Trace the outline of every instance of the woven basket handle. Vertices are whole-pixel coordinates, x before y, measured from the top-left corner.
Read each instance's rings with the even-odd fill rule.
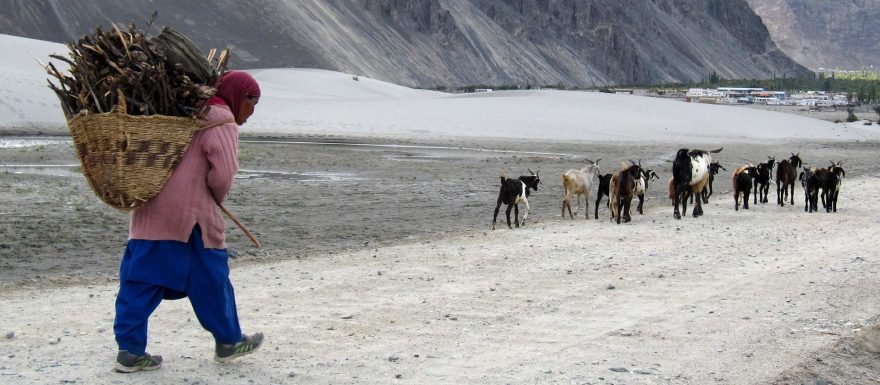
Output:
[[[204,126],[200,126],[199,129],[200,130],[206,129],[210,128],[229,123],[235,123],[234,117],[231,117],[222,121],[212,122]]]

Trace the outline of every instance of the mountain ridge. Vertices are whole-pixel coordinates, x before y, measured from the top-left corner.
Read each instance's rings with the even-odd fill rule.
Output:
[[[229,0],[179,2],[164,0],[149,2],[104,0],[59,2],[50,0],[16,1],[0,12],[0,33],[63,42],[93,30],[95,26],[133,21],[143,28],[153,11],[159,11],[153,33],[166,24],[186,34],[203,48],[232,46],[234,68],[300,67],[326,69],[371,77],[413,87],[431,88],[481,84],[508,85],[562,85],[568,87],[587,87],[620,84],[651,84],[700,80],[714,72],[725,78],[763,78],[804,75],[811,73],[777,48],[764,24],[744,0],[676,0],[624,1],[522,0],[514,2],[499,0],[450,0],[256,1],[245,3]]]

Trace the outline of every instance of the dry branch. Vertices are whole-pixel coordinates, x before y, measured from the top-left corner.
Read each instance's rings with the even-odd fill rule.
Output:
[[[215,63],[213,59],[216,51],[212,50],[211,56],[205,56],[189,38],[169,28],[164,28],[158,36],[149,38],[130,23],[126,32],[114,23],[110,31],[103,31],[99,26],[94,33],[83,35],[78,41],[66,43],[70,52],[68,56],[50,55],[50,58],[62,61],[69,65],[69,74],[58,71],[52,63],[40,65],[57,81],[57,85],[49,79],[49,86],[57,95],[68,120],[82,111],[96,113],[108,112],[125,105],[125,112],[131,115],[161,115],[187,117],[197,117],[201,114],[203,103],[216,92],[217,81],[225,71],[228,58],[228,49],[223,50]],[[126,103],[119,103],[122,97]]]

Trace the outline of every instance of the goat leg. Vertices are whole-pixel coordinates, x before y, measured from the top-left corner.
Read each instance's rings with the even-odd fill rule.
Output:
[[[497,220],[497,216],[499,212],[501,204],[501,202],[498,202],[494,211],[492,226],[492,230],[495,230],[495,228]]]
[[[584,201],[585,208],[584,206],[585,219],[589,219],[589,193],[588,192],[585,196]]]
[[[514,212],[514,224],[517,228],[520,227],[520,224],[518,212],[518,204],[514,204],[513,206]]]

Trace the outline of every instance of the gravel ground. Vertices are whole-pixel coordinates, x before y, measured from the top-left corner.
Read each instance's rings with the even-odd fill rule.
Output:
[[[424,143],[358,138],[243,137],[240,154],[242,170],[227,205],[261,240],[265,248],[257,251],[230,221],[227,230],[243,326],[265,331],[270,338],[266,350],[228,366],[210,363],[210,337],[200,329],[185,301],[163,303],[151,321],[151,351],[166,355],[165,369],[126,377],[108,372],[115,353],[112,325],[116,272],[126,239],[127,214],[103,206],[79,174],[54,175],[53,165],[77,163],[69,142],[51,139],[29,147],[0,147],[0,212],[0,302],[5,314],[0,324],[6,355],[0,363],[0,379],[16,383],[372,383],[799,384],[868,384],[880,382],[880,362],[871,347],[880,313],[876,283],[880,265],[877,249],[877,142],[787,142],[760,144],[718,143],[725,149],[714,157],[729,170],[742,163],[798,153],[811,166],[843,159],[847,173],[838,213],[805,214],[798,198],[794,206],[760,205],[734,212],[728,175],[719,176],[704,218],[675,221],[663,192],[677,147],[664,143],[575,143],[453,138]],[[610,172],[626,159],[639,160],[662,177],[650,189],[645,214],[622,226],[609,223],[603,201],[598,220],[560,218],[561,172],[581,165],[584,158],[601,159],[602,173]],[[500,174],[519,175],[539,169],[543,185],[530,199],[533,220],[523,229],[489,231]],[[40,164],[42,168],[22,169],[23,164]],[[68,357],[96,357],[86,362]]]

